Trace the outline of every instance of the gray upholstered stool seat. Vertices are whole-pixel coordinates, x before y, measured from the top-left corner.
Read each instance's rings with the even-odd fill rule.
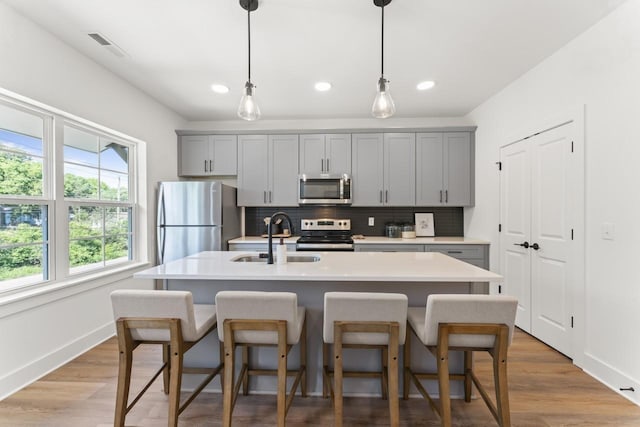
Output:
[[[222,363],[208,371],[208,375],[181,407],[180,404],[181,377],[183,372],[183,354],[210,332],[217,328],[215,305],[193,304],[192,293],[184,291],[118,290],[111,293],[111,297],[120,352],[119,365],[119,372],[114,426],[124,426],[126,415],[157,377],[163,372],[164,391],[169,394],[169,409],[168,426],[177,426],[178,416],[195,397],[222,369]],[[129,406],[128,402],[133,356],[133,350],[140,344],[162,344],[164,363]]]
[[[241,385],[243,386],[243,394],[248,394],[249,377],[253,375],[277,375],[277,420],[279,426],[284,426],[286,414],[299,384],[302,396],[306,398],[306,323],[305,308],[297,306],[297,294],[288,292],[222,291],[216,295],[217,319],[224,326],[218,329],[219,340],[224,343],[225,368],[224,385],[223,426],[231,426],[233,408]],[[255,370],[249,366],[250,359],[249,348],[258,346],[277,346],[278,369],[270,370],[263,369]],[[300,343],[300,354],[299,369],[287,372],[287,357],[292,346]],[[235,376],[235,349],[239,346],[243,348],[243,362],[237,382]],[[286,392],[287,375],[295,377],[288,396]]]
[[[388,394],[391,426],[399,426],[398,361],[399,345],[405,341],[408,299],[406,295],[393,293],[327,292],[324,299],[323,346],[323,396],[327,397],[330,393],[334,402],[334,426],[341,426],[343,411],[343,377],[372,377],[381,379],[381,388],[384,399]],[[343,366],[343,348],[368,348],[381,350],[381,368],[380,372],[358,371],[344,371]],[[332,371],[329,365],[329,347],[333,343],[333,354],[334,366]]]
[[[437,373],[421,373],[413,371],[411,367],[411,336],[407,336],[404,355],[404,386],[403,395],[407,400],[411,379],[436,412],[440,415],[443,426],[451,426],[450,392],[449,379],[464,380],[465,400],[470,402],[472,382],[476,387],[501,427],[510,426],[510,420],[507,381],[507,349],[512,340],[517,303],[516,298],[505,296],[475,295],[428,295],[426,307],[412,307],[408,309],[407,321],[411,330],[425,347],[436,357]],[[496,404],[495,406],[473,372],[472,351],[487,351],[492,355],[496,393]],[[464,350],[464,374],[450,374],[448,363],[450,350]],[[440,406],[433,401],[419,381],[423,379],[437,379],[439,382]]]

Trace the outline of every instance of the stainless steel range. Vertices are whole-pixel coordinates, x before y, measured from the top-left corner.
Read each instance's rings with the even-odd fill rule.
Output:
[[[349,219],[301,219],[301,236],[298,240],[296,246],[296,251],[354,251],[354,246],[351,231],[351,223]]]

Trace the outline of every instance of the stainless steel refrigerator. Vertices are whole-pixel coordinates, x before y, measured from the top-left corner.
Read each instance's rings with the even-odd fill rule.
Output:
[[[157,212],[157,242],[158,262],[161,264],[203,251],[214,251],[227,250],[227,241],[240,235],[240,211],[236,204],[236,189],[216,181],[185,181],[183,182],[161,182],[159,186]]]

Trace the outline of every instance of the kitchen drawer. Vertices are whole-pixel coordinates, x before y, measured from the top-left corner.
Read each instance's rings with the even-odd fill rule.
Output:
[[[268,244],[265,238],[265,243],[229,243],[229,251],[259,252],[266,252],[268,248]],[[286,246],[288,252],[296,252],[296,243],[287,243]],[[278,244],[278,239],[274,239],[272,245],[274,253]]]
[[[483,259],[485,256],[484,246],[480,245],[426,245],[426,252],[439,252],[460,259]]]
[[[355,251],[358,252],[424,252],[424,245],[414,244],[359,244],[355,243]]]

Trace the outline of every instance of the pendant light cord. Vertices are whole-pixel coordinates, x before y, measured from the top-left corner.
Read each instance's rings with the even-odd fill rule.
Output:
[[[382,19],[381,44],[381,77],[385,76],[384,75],[384,0],[382,0],[382,7],[381,5],[382,13]]]
[[[251,46],[250,25],[250,14],[252,2],[254,0],[249,0],[247,7],[248,17],[248,80],[250,83],[251,79]]]

